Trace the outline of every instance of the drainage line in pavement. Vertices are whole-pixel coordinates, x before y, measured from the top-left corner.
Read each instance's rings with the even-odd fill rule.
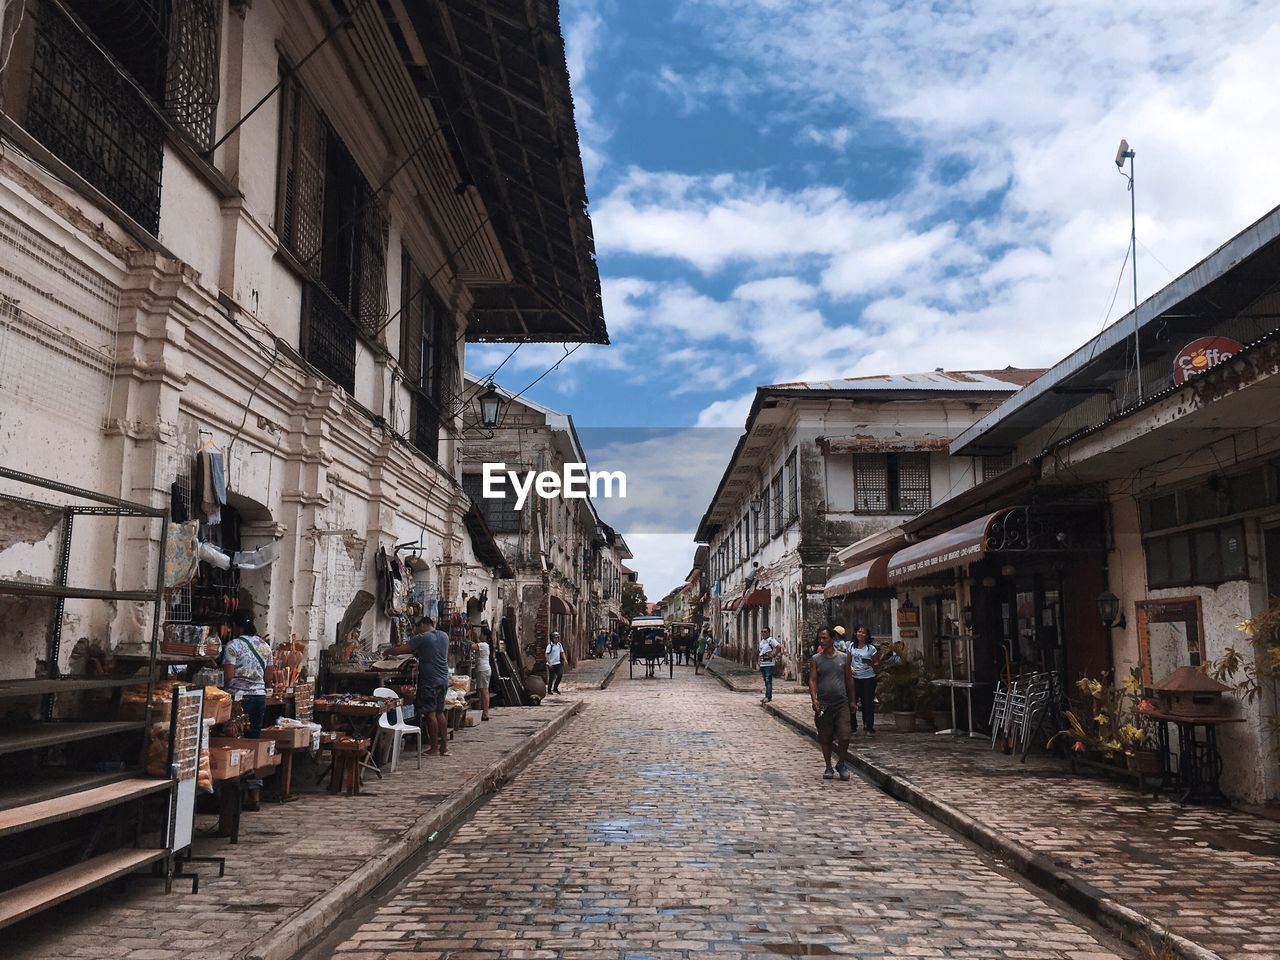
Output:
[[[1102,890],[1071,870],[1058,865],[1049,857],[1003,835],[952,806],[928,795],[907,780],[875,764],[860,754],[842,753],[837,746],[834,750],[878,788],[980,848],[1001,858],[1016,872],[1047,893],[1138,947],[1165,944],[1182,960],[1224,960],[1220,955],[1172,931],[1160,922],[1114,900]],[[812,740],[817,740],[816,731],[771,704],[762,704],[766,711]]]

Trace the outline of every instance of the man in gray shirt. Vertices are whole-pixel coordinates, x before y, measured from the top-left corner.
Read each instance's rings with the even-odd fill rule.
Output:
[[[416,624],[417,631],[406,643],[391,647],[392,654],[412,654],[418,659],[418,683],[416,703],[416,712],[429,744],[428,755],[448,755],[448,729],[444,704],[449,678],[448,656],[450,639],[445,632],[434,629],[434,621],[428,617],[421,617]]]
[[[828,629],[824,628],[818,632],[819,651],[811,659],[809,686],[819,740],[826,765],[823,779],[833,779],[837,773],[842,781],[849,780],[848,768],[843,758],[847,753],[852,734],[850,706],[854,701],[854,683],[848,655],[835,649],[833,639]],[[831,762],[833,741],[838,742],[841,758],[833,770]]]

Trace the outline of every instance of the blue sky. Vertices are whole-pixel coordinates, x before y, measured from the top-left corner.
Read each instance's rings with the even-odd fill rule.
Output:
[[[1127,281],[1111,308],[1128,239],[1128,195],[1111,161],[1122,136],[1137,150],[1139,292],[1146,297],[1279,202],[1275,173],[1280,150],[1279,27],[1272,4],[997,0],[976,4],[816,0],[562,0],[562,12],[612,346],[584,347],[532,391],[534,399],[567,412],[601,441],[584,440],[596,468],[641,467],[653,444],[628,445],[609,427],[715,427],[690,440],[700,451],[681,491],[676,527],[700,512],[720,475],[711,452],[731,446],[757,384],[795,380],[925,370],[1050,365],[1128,308]],[[670,488],[646,498],[656,512],[646,520],[626,514],[651,596],[663,592],[686,574],[693,549],[687,530],[656,534]],[[550,345],[522,348],[503,370],[503,384],[519,390],[564,352]],[[467,367],[483,376],[507,351],[473,347]]]

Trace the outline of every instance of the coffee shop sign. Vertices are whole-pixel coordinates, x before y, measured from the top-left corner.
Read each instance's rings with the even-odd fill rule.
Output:
[[[1175,359],[1173,367],[1173,385],[1180,385],[1192,378],[1210,370],[1239,353],[1243,348],[1239,342],[1225,337],[1202,337],[1186,345],[1179,353]]]

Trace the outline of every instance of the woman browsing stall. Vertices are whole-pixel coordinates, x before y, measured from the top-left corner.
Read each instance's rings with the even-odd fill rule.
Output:
[[[240,702],[248,723],[246,737],[257,740],[261,735],[266,703],[266,680],[273,655],[266,638],[258,635],[252,611],[240,610],[233,615],[233,624],[236,634],[225,645],[222,651],[224,684],[234,699]],[[262,779],[247,780],[248,796],[245,806],[249,811],[259,808]]]

